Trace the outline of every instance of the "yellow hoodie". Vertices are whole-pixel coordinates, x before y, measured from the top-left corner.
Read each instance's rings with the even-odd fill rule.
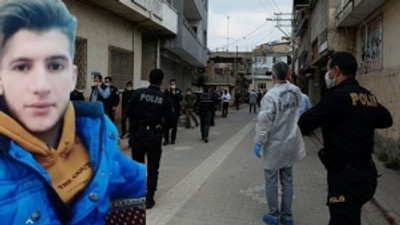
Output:
[[[92,163],[90,161],[89,153],[79,138],[75,133],[75,112],[72,104],[70,103],[65,113],[64,118],[62,132],[60,140],[57,149],[52,148],[41,140],[37,138],[27,131],[17,122],[6,114],[0,111],[0,133],[10,138],[20,146],[31,153],[35,159],[49,174],[51,178],[51,182],[53,187],[64,202],[68,203],[87,185],[91,178],[93,173]]]

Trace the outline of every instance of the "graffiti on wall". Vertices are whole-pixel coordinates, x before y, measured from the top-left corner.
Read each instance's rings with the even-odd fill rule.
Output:
[[[362,61],[360,68],[360,74],[365,74],[376,71],[382,70],[383,66],[383,18],[382,13],[376,17],[369,23],[361,28],[361,49],[362,53],[361,57]]]

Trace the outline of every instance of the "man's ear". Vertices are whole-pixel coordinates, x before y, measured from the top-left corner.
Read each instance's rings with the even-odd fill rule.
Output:
[[[72,86],[70,91],[72,92],[75,89],[76,85],[77,78],[78,74],[78,67],[75,65],[73,65],[72,72]]]

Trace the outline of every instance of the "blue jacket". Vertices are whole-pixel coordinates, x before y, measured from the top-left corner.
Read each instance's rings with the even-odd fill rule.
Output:
[[[145,196],[146,183],[145,178],[145,166],[128,158],[118,149],[118,136],[117,129],[103,112],[102,105],[97,102],[74,102],[76,118],[76,132],[88,150],[93,164],[94,173],[91,181],[69,206],[73,216],[71,224],[84,225],[103,224],[111,199],[120,198],[133,198]],[[0,142],[0,224],[49,224],[56,225],[61,224],[46,192],[45,182],[51,183],[50,177],[40,164],[35,161],[31,154],[6,137],[1,135]]]

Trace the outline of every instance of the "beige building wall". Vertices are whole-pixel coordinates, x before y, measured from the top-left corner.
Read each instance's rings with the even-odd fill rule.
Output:
[[[400,47],[399,43],[400,31],[400,27],[398,24],[400,20],[400,1],[396,0],[389,0],[373,13],[365,19],[366,24],[380,14],[384,15],[383,16],[383,68],[381,71],[373,72],[357,76],[361,85],[373,92],[381,103],[389,109],[392,114],[394,121],[394,123],[392,127],[388,129],[378,130],[377,135],[377,143],[381,149],[392,155],[399,155],[398,147],[400,143],[400,75]],[[356,45],[357,49],[356,53],[358,62],[361,62],[361,28],[365,23],[361,23],[358,28]]]
[[[86,88],[84,91],[85,96],[90,96],[90,88],[92,84],[91,73],[93,70],[101,73],[103,77],[109,75],[109,47],[112,46],[135,52],[133,47],[134,43],[134,33],[133,24],[113,14],[99,8],[79,2],[70,0],[64,0],[64,1],[71,13],[76,16],[78,22],[77,31],[77,37],[83,38],[87,39],[87,71]],[[135,46],[140,49],[134,49],[141,52],[141,46]],[[139,64],[135,64],[136,67]]]

